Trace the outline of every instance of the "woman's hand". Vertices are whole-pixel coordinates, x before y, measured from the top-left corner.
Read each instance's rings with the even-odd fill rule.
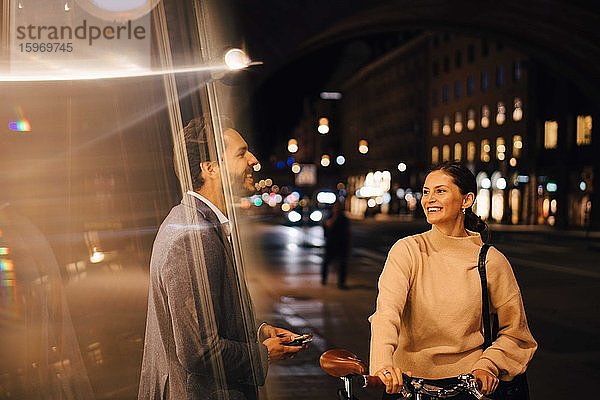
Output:
[[[400,393],[403,386],[402,374],[402,370],[398,368],[391,366],[386,366],[377,371],[375,375],[379,377],[386,387],[386,392],[389,394]],[[407,371],[406,374],[410,376],[412,374]]]
[[[476,380],[481,383],[481,389],[482,394],[487,395],[492,394],[496,389],[499,383],[499,379],[491,373],[487,371],[481,369],[477,369],[471,372]]]

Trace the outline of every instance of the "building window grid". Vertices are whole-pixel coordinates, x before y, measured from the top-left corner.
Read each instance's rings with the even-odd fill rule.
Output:
[[[432,121],[432,136],[439,136],[440,130],[440,121],[438,118],[434,118]]]
[[[515,158],[519,158],[521,155],[523,144],[522,136],[520,135],[514,135],[513,138],[513,145],[512,156]]]
[[[481,117],[480,124],[482,128],[488,128],[490,124],[490,109],[488,105],[483,105],[481,109]]]
[[[447,144],[442,146],[442,162],[449,161],[451,156],[450,153],[450,146]]]
[[[467,112],[467,129],[471,131],[475,129],[476,125],[476,120],[475,122],[476,116],[476,114],[474,109],[469,109]]]
[[[474,93],[475,88],[475,84],[474,80],[472,76],[468,76],[466,80],[466,92],[467,96],[472,96]]]
[[[446,136],[450,135],[451,131],[450,121],[450,117],[448,115],[444,115],[446,116],[443,116],[443,120],[442,133]]]
[[[455,112],[455,116],[454,131],[457,133],[461,133],[463,129],[463,117],[462,112],[458,111],[459,112]]]
[[[446,84],[443,86],[442,93],[442,101],[444,104],[448,103],[450,95],[450,89],[448,84]]]
[[[480,75],[480,88],[482,92],[486,92],[488,90],[489,86],[489,76],[487,72],[488,71],[482,71]]]
[[[515,60],[513,63],[513,80],[516,81],[517,81],[521,80],[522,76],[522,64],[520,60]]]
[[[455,143],[454,148],[454,160],[457,161],[462,161],[462,144],[460,143]]]
[[[474,141],[469,141],[467,144],[467,161],[472,162],[475,160],[476,156],[476,145]]]
[[[482,139],[481,142],[480,149],[481,161],[485,162],[489,162],[491,158],[490,157],[491,148],[490,143],[488,139]]]
[[[558,140],[558,125],[557,121],[551,120],[546,120],[544,128],[544,147],[547,149],[553,149],[557,148]]]
[[[506,119],[506,108],[503,102],[498,102],[497,105],[496,124],[500,126],[503,125]]]
[[[506,147],[504,138],[500,137],[499,136],[496,140],[496,158],[501,161],[504,161],[506,157]]]
[[[454,98],[457,99],[461,98],[462,94],[462,83],[460,80],[456,80],[454,84]]]
[[[577,123],[576,130],[577,128],[576,137],[576,142],[578,146],[590,145],[592,141],[592,115],[577,115]]]
[[[433,146],[431,150],[431,163],[434,164],[438,163],[439,161],[439,149],[437,146]]]
[[[496,86],[499,87],[500,87],[504,85],[504,66],[502,65],[498,65],[496,68]]]

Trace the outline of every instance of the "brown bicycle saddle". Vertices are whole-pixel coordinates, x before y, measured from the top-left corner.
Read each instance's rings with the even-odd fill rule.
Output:
[[[359,359],[356,355],[347,350],[341,349],[332,349],[323,353],[320,357],[320,366],[326,373],[334,377],[341,377],[353,374],[362,375],[367,374],[367,367],[363,361]]]

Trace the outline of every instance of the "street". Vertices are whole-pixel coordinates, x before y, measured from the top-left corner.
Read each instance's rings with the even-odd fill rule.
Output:
[[[247,266],[248,278],[259,318],[291,329],[299,333],[312,332],[316,336],[311,346],[292,360],[271,366],[263,396],[271,400],[304,399],[333,399],[342,382],[325,374],[319,369],[318,358],[323,351],[333,348],[346,348],[368,362],[369,325],[367,319],[374,309],[377,279],[389,248],[399,238],[428,229],[423,223],[378,220],[353,221],[353,248],[350,265],[347,291],[338,290],[335,285],[335,275],[330,275],[328,286],[320,285],[320,268],[323,240],[321,227],[291,227],[262,222],[252,224],[252,234],[244,238],[246,259],[251,261]],[[527,372],[533,399],[583,398],[592,383],[600,380],[600,340],[597,334],[600,324],[600,271],[596,268],[599,248],[597,237],[587,238],[582,234],[562,234],[543,229],[533,231],[523,228],[492,227],[494,243],[510,260],[520,285],[531,331],[538,342],[539,348]],[[380,391],[360,391],[357,397],[361,399],[375,399],[381,396]]]

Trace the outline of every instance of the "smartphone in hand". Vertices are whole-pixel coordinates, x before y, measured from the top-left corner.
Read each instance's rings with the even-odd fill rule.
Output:
[[[312,334],[305,334],[294,337],[292,341],[282,343],[283,345],[288,346],[302,346],[312,341]]]

